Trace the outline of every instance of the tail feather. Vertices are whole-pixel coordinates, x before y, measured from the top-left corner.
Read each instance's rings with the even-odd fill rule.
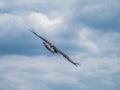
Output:
[[[77,68],[80,64],[78,63],[74,63],[74,64]]]

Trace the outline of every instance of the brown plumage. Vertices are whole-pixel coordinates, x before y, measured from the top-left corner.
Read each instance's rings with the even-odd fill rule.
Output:
[[[31,30],[32,34],[33,33],[38,37],[44,41],[43,43],[47,49],[53,53],[54,55],[54,53],[58,53],[62,55],[64,56],[62,57],[64,57],[70,62],[74,65],[77,66],[80,64],[73,61],[71,61],[73,60],[64,53],[58,49],[47,40],[36,33],[35,31]]]

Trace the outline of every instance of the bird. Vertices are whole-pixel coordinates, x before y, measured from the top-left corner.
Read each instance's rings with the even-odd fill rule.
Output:
[[[32,29],[33,30],[30,30],[32,33],[42,40],[44,45],[48,50],[54,54],[57,53],[61,54],[65,59],[66,57],[66,61],[67,60],[71,63],[77,67],[78,67],[79,63],[74,62],[70,57],[57,48],[51,43],[46,39],[39,35]]]

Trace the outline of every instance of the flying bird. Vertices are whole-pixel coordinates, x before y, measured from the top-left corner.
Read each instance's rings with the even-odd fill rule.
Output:
[[[58,49],[47,40],[41,36],[37,34],[34,30],[30,30],[31,32],[41,39],[42,39],[44,45],[48,50],[54,54],[55,53],[59,53],[60,54],[65,58],[71,63],[77,67],[79,64],[79,63],[74,62],[70,57]]]

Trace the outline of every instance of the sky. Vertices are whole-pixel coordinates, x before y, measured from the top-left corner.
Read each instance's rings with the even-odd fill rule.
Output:
[[[0,0],[0,90],[120,90],[120,29],[120,0]],[[80,66],[78,68],[73,65],[60,55],[54,55],[47,50],[42,43],[40,39],[35,36],[35,35],[28,30],[34,29],[36,33],[42,36],[48,40],[59,49],[64,52],[68,55],[76,62],[80,63]]]

